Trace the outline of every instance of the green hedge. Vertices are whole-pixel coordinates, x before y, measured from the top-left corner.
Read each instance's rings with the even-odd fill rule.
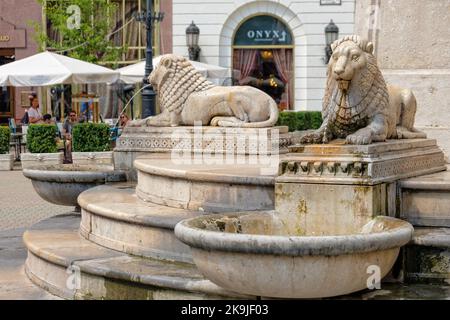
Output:
[[[277,126],[288,126],[290,132],[304,130],[317,129],[321,126],[322,122],[322,117],[321,112],[317,111],[301,111],[297,112],[291,111],[287,111],[283,112],[280,112],[278,121]]]
[[[0,154],[5,154],[9,153],[10,145],[10,131],[9,127],[2,127],[4,126],[0,127]]]
[[[94,152],[111,151],[110,130],[108,125],[103,123],[84,123],[75,125],[72,130],[73,147],[73,151],[78,152]]]
[[[43,124],[35,124],[29,126],[27,133],[27,146],[28,150],[32,153],[55,153],[58,151],[57,148],[56,136],[57,128],[55,125]]]

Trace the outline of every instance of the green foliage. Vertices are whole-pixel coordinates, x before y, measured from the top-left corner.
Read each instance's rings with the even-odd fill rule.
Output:
[[[32,153],[57,153],[57,147],[56,136],[57,128],[55,125],[41,124],[35,124],[29,126],[27,133],[27,146],[28,150]]]
[[[9,127],[5,127],[1,126],[0,129],[0,154],[5,154],[9,153],[10,143],[10,131]]]
[[[278,121],[277,126],[288,126],[290,132],[295,131],[315,129],[318,129],[322,123],[322,117],[321,112],[317,111],[300,111],[298,112],[289,111],[285,112],[280,112]]]
[[[108,124],[98,123],[82,123],[74,126],[72,130],[73,146],[73,151],[78,152],[94,152],[111,151],[110,132]]]
[[[37,0],[44,8],[45,14],[53,32],[47,33],[42,24],[37,22],[33,23],[36,33],[36,39],[42,51],[49,47],[58,51],[63,51],[70,48],[75,49],[67,51],[68,56],[92,63],[97,63],[100,61],[118,61],[124,49],[116,46],[112,38],[107,36],[112,32],[114,27],[113,22],[118,6],[117,2],[106,0],[63,0],[57,1]],[[80,12],[79,28],[72,27],[76,21],[76,12],[67,9],[71,6],[79,6]]]

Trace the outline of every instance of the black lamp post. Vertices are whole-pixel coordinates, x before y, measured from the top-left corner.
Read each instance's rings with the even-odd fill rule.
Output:
[[[136,20],[145,24],[146,28],[146,36],[147,40],[146,49],[146,56],[145,75],[143,81],[143,85],[145,86],[149,85],[148,78],[153,69],[153,47],[152,49],[153,41],[152,42],[153,34],[153,23],[162,21],[164,17],[164,13],[160,12],[152,14],[152,0],[147,0],[146,3],[147,8],[146,12],[139,12],[136,16]],[[156,114],[155,101],[156,103],[156,94],[153,89],[152,86],[148,86],[143,90],[142,95],[142,119]]]
[[[339,33],[339,29],[333,21],[334,20],[330,20],[330,22],[325,28],[326,48],[325,47],[326,57],[326,63],[328,63],[331,57],[332,53],[331,44],[338,39]]]
[[[199,61],[199,54],[201,50],[199,46],[198,46],[200,30],[195,24],[193,20],[192,23],[187,27],[186,32],[186,42],[188,47],[189,53],[189,59],[193,61]]]

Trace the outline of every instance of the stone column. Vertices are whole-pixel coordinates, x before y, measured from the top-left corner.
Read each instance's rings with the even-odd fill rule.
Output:
[[[450,10],[450,0],[432,0],[422,1],[400,0],[357,0],[355,6],[355,34],[365,37],[374,42],[375,50],[379,65],[387,82],[412,89],[417,98],[418,106],[416,121],[416,127],[427,133],[429,138],[437,139],[438,145],[442,147],[448,156],[450,152],[450,85],[450,29],[448,25],[448,14]]]

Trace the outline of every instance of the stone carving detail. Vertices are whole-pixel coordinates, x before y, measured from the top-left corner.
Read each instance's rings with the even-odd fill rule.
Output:
[[[186,58],[170,54],[162,57],[159,64],[150,75],[149,80],[158,95],[162,112],[161,114],[141,120],[131,121],[130,126],[178,126],[183,125],[192,126],[198,122],[205,126],[209,125],[214,126],[229,127],[258,128],[271,127],[275,125],[278,119],[278,108],[274,100],[261,90],[248,86],[223,87],[214,85],[197,72],[192,65]]]
[[[369,160],[353,161],[343,161],[339,162],[332,160],[324,160],[320,161],[316,160],[307,161],[301,160],[286,160],[281,162],[279,168],[279,175],[286,177],[313,177],[354,179],[357,180],[364,179],[370,182],[369,180],[384,179],[391,177],[397,177],[412,172],[419,172],[430,168],[442,166],[443,162],[443,155],[439,153],[431,155],[425,155],[407,159],[403,158],[396,159],[379,162],[373,162]]]
[[[392,86],[387,86],[373,54],[373,44],[354,35],[345,37],[334,42],[332,46],[333,54],[328,65],[327,76],[327,84],[322,107],[323,125],[316,131],[301,138],[301,143],[305,144],[316,143],[327,143],[336,138],[344,138],[348,144],[370,144],[374,142],[382,142],[388,139],[409,139],[426,138],[425,134],[416,130],[414,124],[416,109],[416,100],[411,90]]]
[[[161,151],[169,152],[175,149],[180,150],[190,150],[194,151],[209,150],[219,150],[223,153],[235,153],[239,150],[242,150],[246,152],[253,150],[250,154],[256,154],[264,150],[268,153],[277,153],[281,150],[287,149],[291,144],[291,139],[289,136],[281,137],[277,140],[269,140],[266,146],[262,144],[258,145],[249,144],[248,141],[241,141],[238,139],[234,139],[231,141],[224,139],[217,141],[213,139],[204,139],[199,145],[192,137],[188,137],[181,139],[174,139],[170,137],[147,136],[139,135],[140,136],[135,135],[131,136],[123,136],[117,141],[116,151],[129,151],[144,152]]]

